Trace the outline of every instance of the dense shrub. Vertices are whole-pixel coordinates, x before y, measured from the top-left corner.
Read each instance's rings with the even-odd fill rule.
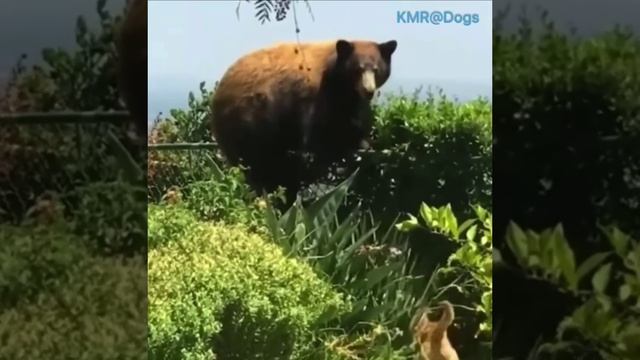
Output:
[[[325,350],[329,353],[337,352],[351,359],[394,358],[411,351],[411,336],[406,331],[410,319],[418,308],[445,299],[467,305],[473,311],[459,311],[456,323],[463,326],[463,331],[451,331],[450,335],[462,355],[473,355],[479,359],[490,358],[491,348],[485,344],[491,339],[491,214],[481,207],[475,207],[475,216],[459,225],[449,206],[438,208],[422,205],[420,209],[420,223],[415,216],[384,231],[380,231],[378,221],[356,208],[343,218],[336,215],[355,177],[351,177],[315,201],[304,207],[298,202],[281,216],[268,207],[266,223],[272,237],[290,256],[307,261],[319,274],[326,274],[329,280],[355,300],[351,310],[331,323],[331,328],[345,330],[347,334],[337,334],[328,330],[322,331],[320,336],[332,339]],[[436,269],[428,272],[415,271],[415,262],[405,236],[396,230],[419,232],[422,242],[428,243],[430,248],[439,240],[444,240],[449,246],[449,251],[436,258]],[[439,239],[432,237],[423,235],[438,235]],[[480,345],[478,338],[485,343]]]
[[[26,212],[44,192],[56,192],[61,195],[70,192],[80,185],[95,182],[115,181],[126,178],[128,161],[120,158],[118,151],[124,149],[121,142],[122,138],[115,138],[103,135],[110,133],[118,134],[118,128],[107,124],[24,124],[20,125],[0,123],[0,156],[3,160],[0,170],[0,188],[5,189],[0,196],[0,221],[18,223],[23,219]],[[144,187],[143,178],[136,178],[137,184]],[[73,203],[68,203],[70,209],[78,205]]]
[[[61,222],[44,227],[27,228],[4,225],[0,228],[0,236],[3,240],[0,249],[0,336],[2,340],[0,359],[37,358],[66,359],[79,357],[97,359],[146,359],[146,266],[142,258],[132,258],[125,260],[92,257],[82,240],[74,236],[69,228]]]
[[[637,214],[640,203],[640,168],[637,164],[640,154],[640,77],[640,40],[627,32],[613,31],[589,40],[579,39],[555,31],[550,23],[539,32],[534,32],[526,22],[518,34],[495,33],[494,40],[494,101],[500,105],[494,115],[494,149],[496,189],[494,197],[499,245],[509,220],[534,229],[544,229],[561,221],[570,238],[580,241],[597,232],[596,219],[619,222],[633,229],[640,229]],[[589,253],[584,242],[576,250],[582,256]]]
[[[470,215],[469,204],[479,204],[491,208],[491,105],[483,99],[462,103],[453,102],[443,95],[437,96],[430,94],[426,100],[420,100],[416,93],[415,97],[393,96],[376,107],[376,118],[372,144],[375,151],[361,154],[359,161],[348,161],[346,174],[350,174],[359,166],[360,171],[352,190],[379,218],[394,219],[398,213],[413,212],[423,201],[436,206],[451,205],[456,213]]]
[[[455,344],[460,344],[456,347],[461,357],[468,357],[476,359],[491,359],[492,311],[492,214],[480,206],[473,207],[475,215],[460,223],[450,206],[433,207],[423,203],[420,207],[418,218],[410,214],[409,219],[397,224],[397,228],[403,231],[418,232],[422,241],[428,243],[431,249],[435,243],[443,240],[453,245],[452,250],[445,261],[440,259],[430,281],[437,290],[437,298],[466,305],[456,312],[457,321],[461,329],[450,332],[449,336]],[[430,301],[437,301],[433,297]]]
[[[34,200],[45,191],[54,191],[64,194],[82,184],[98,181],[115,181],[131,160],[142,164],[146,159],[146,151],[139,145],[139,139],[132,139],[127,132],[129,124],[94,123],[90,121],[75,124],[52,121],[51,123],[0,123],[0,156],[3,160],[0,166],[0,188],[12,190],[2,193],[0,201],[0,221],[20,222],[26,210],[34,204]],[[47,48],[41,52],[41,65],[24,66],[24,57],[20,58],[4,91],[0,91],[0,112],[30,112],[122,110],[117,88],[117,79],[115,71],[116,55],[113,44],[115,32],[120,21],[121,15],[114,16],[105,10],[106,0],[99,0],[96,7],[100,22],[98,30],[89,29],[84,19],[79,16],[75,29],[76,50]],[[118,148],[124,149],[132,159],[123,159]]]
[[[205,220],[223,221],[231,224],[242,223],[254,229],[264,224],[263,212],[260,206],[265,200],[255,194],[246,183],[243,176],[238,168],[232,168],[224,175],[210,180],[193,182],[180,189],[186,195],[185,206],[195,212],[200,219]]]
[[[28,301],[41,292],[50,290],[55,287],[60,278],[65,276],[66,271],[73,266],[75,262],[86,254],[83,244],[76,244],[68,232],[56,230],[52,227],[35,226],[31,227],[20,227],[4,225],[0,227],[0,238],[4,241],[0,242],[0,266],[2,278],[0,282],[0,306],[4,308],[14,306],[20,299]]]
[[[534,32],[532,23],[525,20],[518,32],[494,31],[494,75],[493,94],[496,107],[494,115],[494,206],[497,210],[494,219],[497,234],[495,247],[501,250],[505,261],[513,265],[518,255],[505,247],[505,233],[510,220],[535,233],[561,223],[577,263],[581,263],[595,253],[610,250],[607,242],[599,235],[598,221],[616,224],[636,235],[640,229],[637,213],[640,200],[639,136],[640,112],[640,40],[627,31],[615,30],[587,39],[559,33],[544,19],[542,27]],[[501,266],[494,274],[496,322],[501,325],[494,339],[495,356],[524,358],[540,337],[546,340],[554,336],[559,321],[573,312],[580,303],[575,298],[543,281],[522,276],[520,267]],[[530,247],[537,246],[533,236],[526,240]]]
[[[216,164],[210,162],[208,166],[213,166],[216,170],[210,171],[207,180],[201,180],[185,181],[182,186],[171,185],[170,178],[163,178],[164,188],[164,194],[159,199],[159,204],[174,204],[178,203],[183,207],[192,211],[199,220],[222,222],[230,224],[243,224],[253,231],[259,230],[264,224],[263,209],[267,200],[281,204],[282,192],[277,192],[264,197],[257,197],[255,193],[244,180],[244,176],[238,168],[229,168],[224,171],[219,170]],[[177,164],[169,166],[176,170],[186,166]],[[189,172],[188,168],[184,170]]]
[[[287,359],[305,350],[311,338],[309,331],[316,322],[348,309],[341,295],[337,294],[306,265],[284,256],[278,247],[267,243],[258,236],[249,234],[241,228],[200,223],[197,230],[186,234],[177,230],[180,226],[179,222],[167,224],[172,229],[162,229],[163,225],[157,226],[153,223],[163,220],[155,217],[156,211],[152,211],[150,221],[153,234],[166,234],[162,246],[157,246],[149,252],[149,300],[150,350],[152,358],[210,358],[214,356],[218,359]],[[151,238],[152,244],[161,242]],[[191,226],[184,222],[182,226]]]
[[[158,201],[173,186],[179,186],[198,181],[224,177],[217,163],[222,163],[218,153],[215,149],[205,148],[193,150],[165,150],[149,149],[147,175],[150,201]],[[208,128],[210,92],[204,87],[206,83],[202,82],[200,86],[200,97],[196,98],[191,91],[188,95],[188,109],[171,109],[171,118],[158,118],[151,127],[148,144],[194,143],[211,142],[211,136]]]
[[[195,236],[202,228],[198,220],[192,212],[184,207],[164,204],[160,205],[150,204],[148,210],[148,217],[153,220],[148,222],[148,243],[150,249],[165,245],[174,241],[180,241],[185,238]]]
[[[100,253],[108,255],[119,254],[147,254],[147,225],[146,192],[143,187],[131,185],[125,182],[110,182],[108,183],[94,183],[79,187],[68,193],[65,199],[73,205],[69,210],[75,232],[83,236],[91,247]]]
[[[565,236],[562,225],[539,232],[529,230],[525,231],[513,222],[509,227],[506,240],[519,265],[526,270],[528,276],[554,285],[558,292],[564,292],[573,298],[577,305],[571,314],[565,317],[559,325],[556,340],[545,339],[545,343],[536,350],[537,358],[548,359],[602,358],[607,360],[620,359],[630,360],[640,357],[640,347],[637,340],[640,336],[640,312],[636,305],[640,299],[640,282],[637,275],[640,271],[640,243],[616,227],[602,227],[602,233],[610,248],[608,251],[595,253],[584,261],[578,262]]]

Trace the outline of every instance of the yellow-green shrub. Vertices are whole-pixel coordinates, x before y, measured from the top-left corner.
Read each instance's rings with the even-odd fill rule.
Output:
[[[85,247],[82,240],[74,236],[69,228],[62,223],[51,226],[31,228],[4,225],[0,227],[0,293],[0,359],[69,359],[74,358],[97,359],[146,359],[146,265],[139,257],[126,260],[113,258],[93,257]]]
[[[158,205],[150,204],[148,207],[148,214],[149,218],[148,225],[148,244],[151,249],[164,245],[170,242],[177,241],[189,236],[195,236],[196,232],[203,228],[193,213],[187,209],[179,205]]]
[[[317,276],[308,265],[284,256],[280,248],[263,240],[259,236],[247,233],[243,228],[200,223],[178,241],[161,241],[166,245],[156,247],[149,252],[149,340],[151,357],[162,359],[206,358],[227,359],[288,359],[310,344],[312,326],[322,318],[347,309],[341,296]],[[156,211],[150,211],[150,228],[154,226]]]

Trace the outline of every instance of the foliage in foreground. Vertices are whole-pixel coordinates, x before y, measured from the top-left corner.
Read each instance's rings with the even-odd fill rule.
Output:
[[[462,331],[453,336],[463,345],[458,347],[460,354],[475,354],[475,358],[491,358],[492,312],[492,214],[480,206],[473,207],[475,215],[460,224],[450,205],[435,207],[423,203],[420,207],[419,218],[410,214],[409,219],[397,224],[397,228],[402,231],[418,232],[425,235],[422,240],[431,242],[441,237],[454,244],[454,248],[444,264],[437,269],[432,276],[433,286],[439,290],[433,301],[439,299],[462,303],[462,311],[457,311],[458,322],[462,324]],[[483,343],[476,343],[478,339]]]
[[[425,102],[417,98],[395,97],[377,108],[377,126],[374,135],[382,148],[342,164],[332,172],[323,187],[317,187],[314,194],[282,214],[273,208],[269,208],[266,220],[261,211],[267,199],[256,198],[244,182],[238,170],[219,166],[220,157],[213,153],[186,151],[151,150],[149,165],[149,194],[152,201],[166,204],[175,198],[200,219],[231,224],[240,223],[255,230],[267,229],[271,238],[290,256],[308,262],[317,273],[355,300],[353,309],[329,324],[334,330],[316,329],[315,338],[326,349],[322,356],[332,355],[368,359],[410,353],[410,335],[405,331],[416,307],[429,303],[442,291],[456,287],[461,289],[460,303],[481,307],[462,316],[464,327],[463,341],[469,344],[477,342],[474,335],[485,335],[491,322],[486,284],[487,274],[480,269],[490,257],[485,254],[486,242],[474,250],[465,249],[441,273],[439,289],[427,280],[432,270],[416,269],[409,241],[391,225],[400,211],[412,211],[426,198],[437,206],[452,202],[461,214],[477,215],[467,209],[470,200],[486,203],[490,189],[490,106],[482,101],[465,104],[456,104],[444,98],[429,97]],[[209,93],[202,82],[200,99],[189,93],[189,109],[171,111],[171,117],[157,123],[151,136],[151,142],[161,143],[210,141],[207,127]],[[460,266],[475,267],[480,280],[458,276],[462,271],[454,272]],[[430,251],[426,255],[435,265],[445,262],[452,252],[434,253]],[[466,241],[446,237],[453,253]],[[483,227],[487,219],[483,217],[477,229],[479,240],[489,230]],[[360,166],[364,167],[356,179],[344,177]],[[486,351],[467,345],[468,353]],[[324,194],[322,190],[337,184],[337,188]],[[452,167],[449,153],[454,154],[456,167]],[[468,289],[481,283],[477,294]],[[409,237],[421,238],[420,234],[412,232]],[[395,202],[396,197],[402,197],[404,202]],[[402,179],[403,187],[396,186]]]
[[[327,284],[317,277],[307,265],[284,256],[281,249],[246,231],[243,227],[217,225],[200,222],[193,216],[189,219],[188,212],[175,209],[181,221],[162,223],[168,209],[150,208],[151,242],[155,245],[149,253],[149,320],[150,328],[149,343],[152,356],[158,358],[200,358],[216,356],[216,358],[269,359],[295,357],[307,350],[311,338],[310,329],[323,318],[330,318],[348,309],[348,303]],[[188,231],[179,228],[183,226],[192,226]],[[154,238],[163,235],[163,240]]]
[[[350,300],[351,306],[338,313],[324,316],[306,327],[308,348],[300,351],[311,359],[407,359],[413,354],[410,335],[407,331],[409,320],[418,307],[436,302],[440,299],[454,299],[464,311],[459,311],[456,323],[462,330],[452,330],[452,337],[463,355],[483,356],[490,353],[490,347],[477,342],[476,336],[483,340],[491,330],[491,268],[490,264],[491,234],[491,214],[480,207],[475,208],[477,216],[457,226],[457,220],[449,207],[436,208],[423,205],[420,212],[422,226],[414,216],[396,227],[402,230],[430,229],[453,244],[453,253],[439,260],[443,266],[430,276],[415,276],[413,259],[404,236],[392,226],[382,236],[375,221],[356,207],[345,219],[337,214],[344,202],[352,177],[304,208],[299,202],[282,215],[272,207],[267,207],[266,231],[287,256],[307,264],[326,281],[322,287],[333,286]],[[203,225],[193,211],[188,209],[186,202],[175,205],[166,204],[150,206],[149,245],[155,254],[162,253],[165,259],[172,258],[175,268],[159,270],[154,274],[167,274],[158,286],[163,287],[170,277],[198,257],[207,258],[212,250],[192,250],[193,239],[209,239],[209,226],[224,234],[237,231],[230,225]],[[202,302],[200,308],[194,309],[188,299],[202,281],[209,282],[196,293],[210,289],[213,274],[186,266],[188,273],[181,276],[186,287],[166,296],[175,308],[175,315],[161,315],[165,319],[187,319],[182,314],[215,312],[214,303]],[[262,277],[239,285],[263,290],[269,277]],[[234,272],[251,274],[256,271],[243,260],[235,264]],[[200,348],[196,353],[207,351],[203,344],[179,344],[169,345],[181,348]],[[242,238],[256,236],[241,232],[241,237],[225,236],[232,243],[243,242]],[[187,250],[194,259],[176,257],[176,252]],[[198,328],[196,320],[189,319],[187,329]],[[158,283],[158,278],[151,274],[150,284]],[[283,284],[283,290],[290,294],[289,285]],[[164,253],[170,246],[173,252]],[[170,329],[179,328],[176,322]],[[231,248],[224,248],[227,255]]]
[[[565,236],[562,225],[541,232],[525,231],[512,222],[507,236],[507,243],[518,263],[533,278],[545,280],[557,286],[558,290],[567,293],[577,299],[580,305],[560,323],[555,341],[544,344],[537,350],[536,357],[543,359],[565,359],[596,355],[607,360],[630,360],[640,358],[640,345],[637,341],[640,337],[640,311],[638,307],[640,303],[640,243],[616,227],[602,227],[603,237],[608,240],[611,250],[594,254],[578,264]]]
[[[267,226],[272,237],[288,255],[308,262],[317,272],[326,276],[330,282],[354,299],[352,310],[330,323],[330,327],[346,332],[320,330],[317,336],[326,339],[327,350],[354,359],[386,358],[407,356],[412,353],[411,334],[407,332],[410,318],[420,306],[433,304],[441,299],[455,300],[471,311],[458,313],[457,324],[463,324],[464,331],[456,339],[461,353],[490,356],[490,348],[476,343],[478,336],[486,342],[491,330],[491,214],[479,206],[476,210],[476,217],[466,221],[459,227],[450,207],[432,208],[424,204],[420,210],[426,227],[439,233],[454,245],[452,254],[436,260],[444,265],[434,273],[419,273],[415,268],[415,259],[408,246],[407,237],[396,230],[416,230],[419,226],[415,217],[381,232],[378,224],[370,215],[356,207],[343,217],[338,214],[356,174],[305,207],[298,202],[281,216],[269,206],[267,212]]]
[[[0,286],[0,359],[33,359],[37,358],[64,359],[81,357],[95,359],[146,359],[146,280],[146,266],[141,256],[125,259],[95,257],[64,223],[54,223],[47,226],[0,226]]]
[[[346,358],[356,359],[388,356],[407,347],[410,341],[401,330],[407,328],[408,320],[417,304],[424,302],[427,294],[427,282],[423,277],[411,275],[412,267],[405,241],[392,228],[384,235],[377,235],[378,226],[373,219],[356,208],[343,218],[337,215],[353,180],[353,176],[305,207],[298,201],[282,215],[270,205],[266,213],[266,225],[272,240],[282,248],[287,255],[307,263],[330,283],[353,299],[353,308],[329,322],[326,329],[319,329],[315,336],[325,342],[325,352]]]
[[[515,256],[521,267],[531,270],[533,278],[523,279],[520,269],[504,271],[505,281],[497,282],[496,300],[501,302],[496,308],[502,330],[495,342],[506,356],[523,357],[515,353],[530,346],[541,333],[553,332],[560,318],[577,316],[578,331],[561,326],[561,341],[577,341],[568,349],[554,353],[560,358],[575,359],[583,356],[595,359],[610,356],[624,358],[634,354],[633,350],[616,348],[625,341],[621,332],[628,324],[626,319],[637,322],[637,305],[632,301],[615,300],[611,293],[617,274],[627,273],[629,260],[602,255],[612,248],[598,228],[598,222],[617,225],[637,239],[640,229],[638,211],[640,204],[640,146],[640,39],[632,32],[619,28],[587,38],[559,32],[545,16],[540,22],[524,18],[517,32],[494,30],[494,101],[499,104],[493,117],[494,127],[494,177],[500,181],[494,192],[494,206],[501,210],[494,223],[499,236],[495,244],[507,260]],[[599,276],[610,279],[605,298],[589,287],[589,281],[597,269],[603,269]],[[571,314],[576,302],[584,315]],[[514,301],[509,292],[528,295]],[[526,321],[516,315],[529,308]],[[506,229],[511,232],[507,249],[504,234]],[[601,261],[612,261],[612,267],[602,267]],[[517,231],[510,221],[529,231]],[[598,347],[600,355],[589,351]],[[504,297],[497,294],[505,288]],[[550,297],[557,297],[558,301],[550,301]],[[561,286],[552,286],[560,280]]]

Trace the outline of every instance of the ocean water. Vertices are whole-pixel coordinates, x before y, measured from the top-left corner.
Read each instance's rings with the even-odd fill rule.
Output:
[[[401,93],[409,95],[413,95],[416,90],[422,88],[418,95],[421,98],[426,98],[429,89],[436,93],[440,88],[448,98],[463,102],[483,97],[491,100],[491,94],[492,88],[490,78],[487,82],[472,81],[431,80],[390,80],[381,90],[382,97],[386,94],[396,94]],[[149,85],[148,111],[149,123],[152,123],[161,112],[164,116],[168,116],[171,109],[183,109],[187,107],[189,91],[193,91],[196,96],[199,94],[198,83],[193,86],[177,86],[171,89],[155,89]],[[212,84],[207,83],[206,88],[210,89]]]

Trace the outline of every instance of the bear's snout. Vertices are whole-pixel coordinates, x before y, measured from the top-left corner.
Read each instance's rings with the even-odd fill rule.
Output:
[[[362,75],[362,87],[364,95],[368,100],[372,99],[375,93],[376,89],[376,84],[375,73],[371,70],[365,70]]]

